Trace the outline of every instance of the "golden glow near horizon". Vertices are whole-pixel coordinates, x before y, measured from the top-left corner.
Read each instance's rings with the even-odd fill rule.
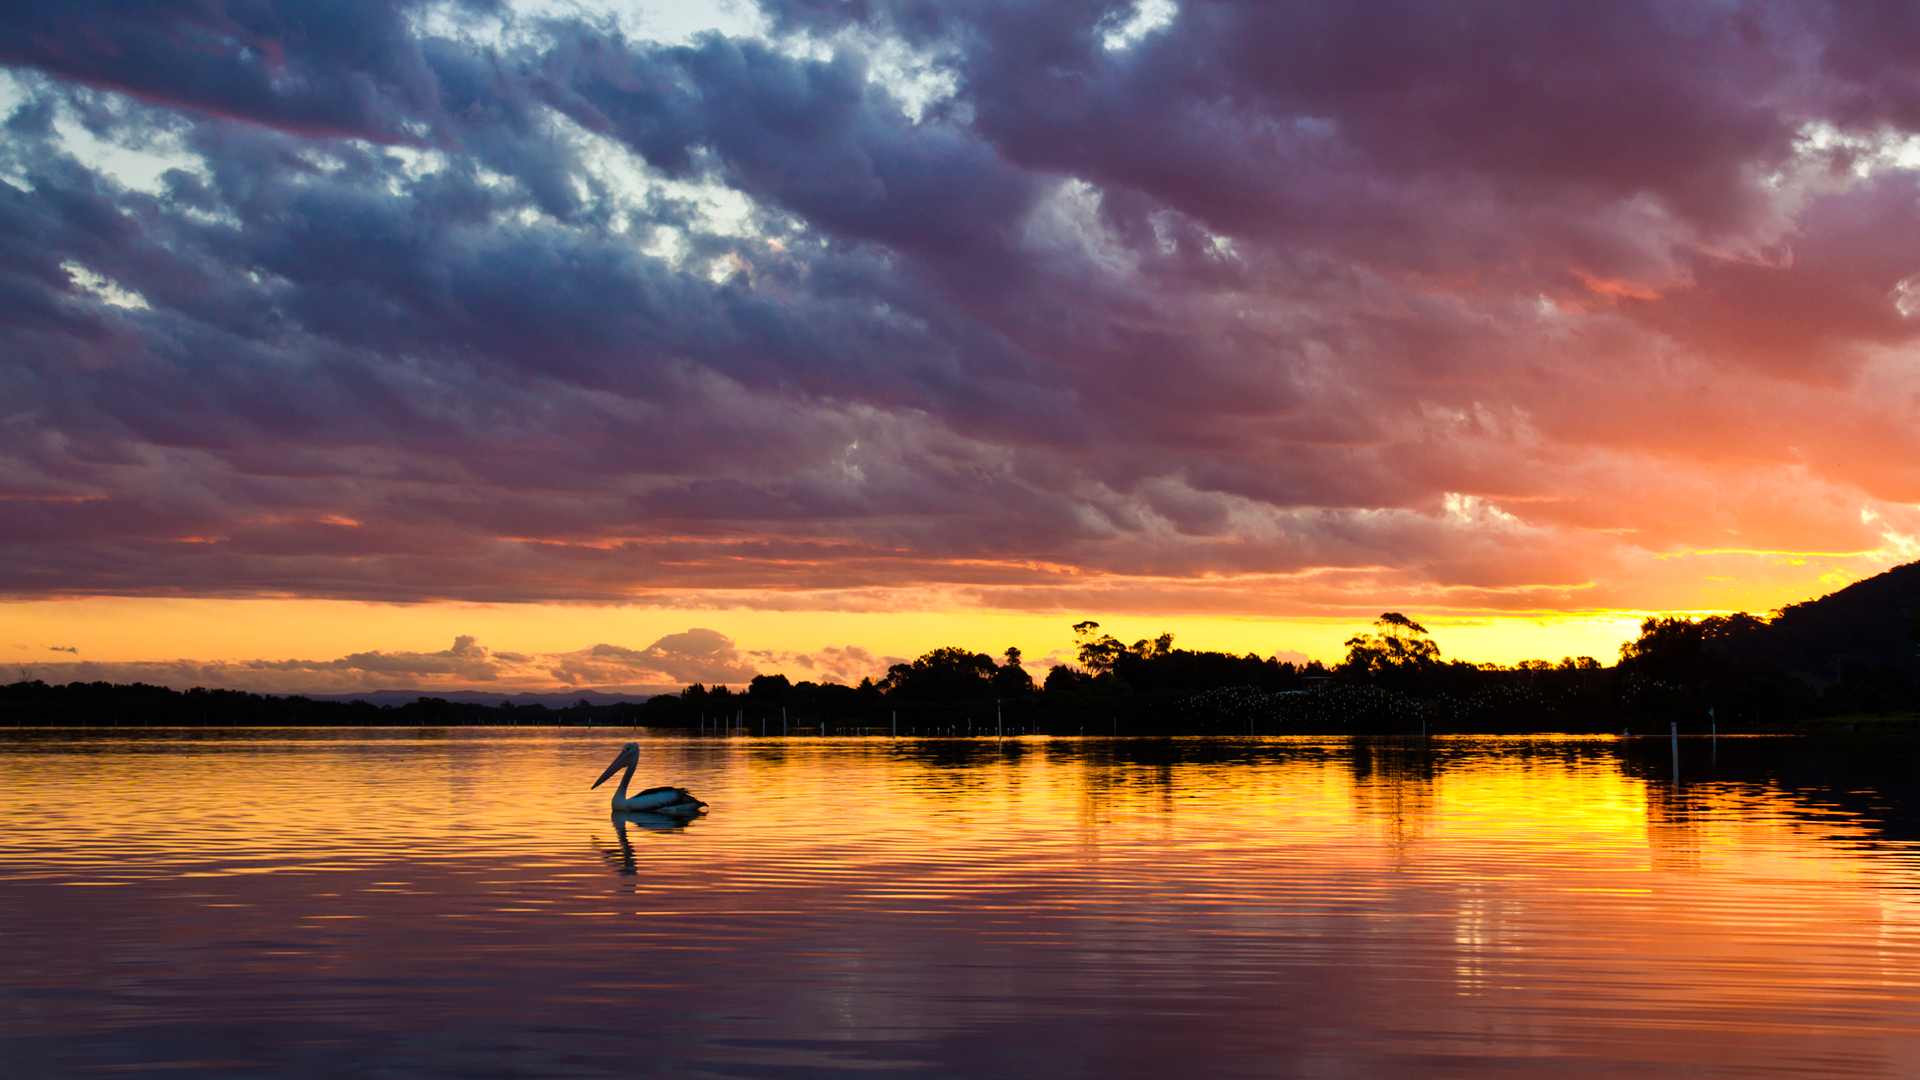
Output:
[[[1344,654],[1343,641],[1368,627],[1370,617],[1256,618],[1071,615],[964,610],[890,612],[707,610],[627,606],[539,604],[378,604],[325,600],[100,598],[16,603],[0,607],[0,651],[13,676],[227,684],[267,692],[334,692],[420,685],[451,689],[463,686],[461,671],[366,673],[356,681],[346,672],[278,669],[293,660],[314,669],[358,654],[435,655],[463,636],[493,657],[522,656],[518,667],[472,683],[472,688],[504,691],[585,688],[604,682],[548,676],[543,658],[581,653],[600,645],[641,651],[663,638],[700,627],[732,638],[738,665],[798,679],[827,677],[799,660],[830,649],[863,648],[871,658],[864,670],[883,671],[886,658],[911,658],[939,646],[958,645],[995,655],[1015,645],[1034,669],[1073,658],[1072,622],[1091,617],[1106,631],[1127,642],[1171,631],[1178,647],[1335,662]],[[1588,655],[1610,664],[1646,613],[1471,617],[1428,616],[1410,608],[1409,615],[1425,620],[1448,659],[1501,663]],[[126,665],[169,665],[185,661],[196,667],[175,673]],[[703,681],[744,681],[727,675]]]
[[[1606,600],[1599,593],[1560,596],[1557,607],[1481,606],[1493,595],[1437,589],[1396,592],[1364,580],[1324,593],[1312,615],[1286,610],[1301,602],[1288,583],[1269,578],[1180,580],[1107,579],[1100,587],[1001,595],[928,587],[833,593],[709,593],[615,603],[391,603],[305,598],[98,597],[0,602],[0,671],[13,678],[220,687],[267,693],[352,694],[379,690],[656,693],[697,682],[739,685],[760,673],[851,684],[935,648],[954,645],[996,656],[1016,645],[1033,674],[1074,658],[1073,623],[1089,618],[1123,642],[1173,633],[1177,647],[1333,663],[1382,610],[1401,611],[1428,626],[1446,659],[1499,664],[1588,656],[1609,665],[1649,615],[1695,616],[1739,610],[1762,612],[1834,591],[1893,566],[1896,552],[1851,556],[1775,553],[1759,564],[1755,555],[1702,552],[1661,560],[1670,575],[1669,608],[1568,608],[1573,599]]]

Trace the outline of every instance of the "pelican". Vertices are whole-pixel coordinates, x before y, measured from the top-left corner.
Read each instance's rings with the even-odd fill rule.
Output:
[[[625,772],[613,797],[611,805],[614,812],[644,811],[652,814],[675,815],[691,815],[701,813],[707,805],[693,796],[684,788],[665,786],[649,788],[631,796],[626,794],[639,760],[639,747],[637,742],[628,742],[591,788],[597,788],[624,766]]]

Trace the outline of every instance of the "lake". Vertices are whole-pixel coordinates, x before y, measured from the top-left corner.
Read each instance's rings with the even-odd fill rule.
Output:
[[[0,942],[0,1073],[10,1077],[1489,1077],[1909,1077],[1920,1073],[1920,831],[1913,822],[1920,742],[1900,736],[1593,739],[714,739],[602,730],[461,729],[442,731],[0,731]],[[685,827],[614,822],[592,781],[629,737],[642,743],[637,784],[683,783],[713,806]]]

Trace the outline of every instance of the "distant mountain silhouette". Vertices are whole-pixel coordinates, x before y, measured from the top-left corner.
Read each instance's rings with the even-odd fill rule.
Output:
[[[505,703],[517,707],[541,705],[551,709],[568,708],[583,700],[594,706],[644,702],[650,695],[584,690],[561,693],[545,693],[529,692],[506,694],[498,691],[405,689],[401,690],[383,690],[354,693],[303,695],[313,700],[341,702],[364,701],[377,706],[402,706],[423,697],[438,698],[457,703],[496,706]]]
[[[1836,676],[1836,656],[1849,665],[1896,666],[1920,673],[1920,643],[1909,640],[1920,605],[1920,561],[1899,566],[1817,599],[1787,606],[1766,625],[1737,629],[1713,644],[1735,660],[1768,662],[1786,670],[1832,681]]]

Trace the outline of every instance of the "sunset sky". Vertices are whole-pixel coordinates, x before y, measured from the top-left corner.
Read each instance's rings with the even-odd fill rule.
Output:
[[[940,644],[1060,660],[1084,617],[1129,640],[1171,629],[1178,645],[1333,661],[1343,639],[1389,608],[1426,621],[1448,657],[1500,661],[1590,653],[1609,663],[1645,612],[1768,611],[1920,556],[1920,6],[1910,2],[1607,2],[765,0],[758,4],[328,0],[16,0],[0,9],[0,636],[9,674],[330,693],[389,687],[654,691],[769,672],[853,681]]]

